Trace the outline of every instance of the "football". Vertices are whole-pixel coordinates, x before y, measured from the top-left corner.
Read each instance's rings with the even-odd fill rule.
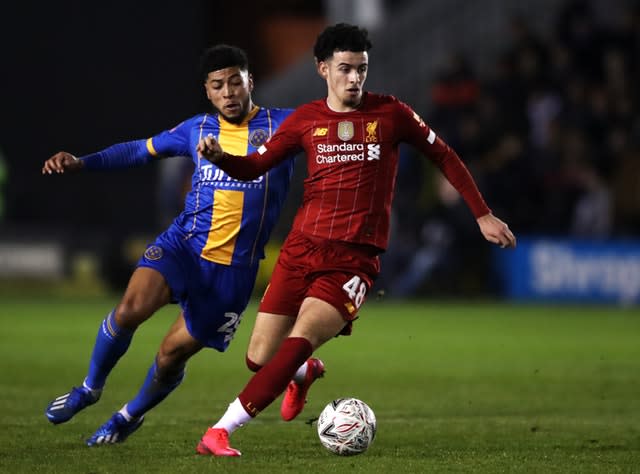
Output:
[[[374,439],[377,427],[375,414],[367,404],[357,398],[344,398],[334,400],[325,407],[318,418],[317,430],[321,444],[334,454],[345,456],[361,454],[367,449]]]

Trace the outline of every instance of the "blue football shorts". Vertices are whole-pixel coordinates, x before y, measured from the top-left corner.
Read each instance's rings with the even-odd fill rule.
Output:
[[[226,350],[233,337],[248,303],[254,286],[258,265],[248,267],[240,266],[229,266],[202,259],[183,237],[170,229],[158,237],[154,243],[148,246],[137,266],[155,269],[163,275],[171,290],[172,302],[181,306],[189,333],[202,344],[222,352]]]

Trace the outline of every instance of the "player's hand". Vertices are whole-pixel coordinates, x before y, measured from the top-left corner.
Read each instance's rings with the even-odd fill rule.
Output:
[[[196,151],[203,157],[209,161],[215,163],[223,158],[224,154],[222,149],[218,142],[211,136],[207,136],[201,139],[200,139],[196,147]]]
[[[72,154],[62,151],[57,153],[47,160],[45,162],[42,169],[42,174],[64,173],[66,171],[76,171],[82,169],[84,165],[82,161],[77,159]]]
[[[482,233],[486,240],[499,245],[502,248],[516,248],[516,239],[506,223],[490,213],[477,219],[478,224]]]

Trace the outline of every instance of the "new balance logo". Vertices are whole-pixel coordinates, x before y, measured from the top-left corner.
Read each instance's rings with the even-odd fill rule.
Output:
[[[367,147],[367,157],[368,161],[377,160],[381,159],[380,158],[380,145],[378,144],[368,144]]]
[[[316,128],[313,134],[314,138],[316,136],[326,136],[328,132],[328,128],[321,127],[317,127],[319,128]]]

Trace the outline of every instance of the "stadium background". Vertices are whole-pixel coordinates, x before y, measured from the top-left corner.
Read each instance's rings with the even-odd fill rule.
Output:
[[[353,0],[133,2],[11,2],[2,6],[0,95],[0,327],[0,473],[255,472],[373,473],[384,472],[636,473],[640,464],[640,305],[638,106],[638,3],[625,1],[513,0]],[[63,426],[51,426],[42,414],[48,401],[82,379],[100,320],[114,307],[141,249],[179,210],[185,170],[178,159],[136,170],[75,176],[40,176],[42,161],[61,148],[81,155],[120,141],[151,135],[206,107],[196,66],[201,49],[222,40],[248,49],[257,83],[255,98],[259,104],[291,106],[322,95],[324,86],[313,70],[310,48],[318,30],[339,19],[369,25],[374,42],[368,88],[394,94],[409,103],[462,154],[496,212],[510,223],[519,238],[518,251],[491,253],[470,216],[430,168],[405,149],[394,210],[394,235],[378,288],[387,297],[370,299],[361,311],[353,336],[329,343],[316,354],[327,363],[327,376],[315,385],[302,417],[291,423],[281,422],[277,402],[233,439],[244,455],[240,460],[202,458],[193,453],[195,441],[246,383],[245,351],[257,304],[252,302],[227,354],[204,350],[189,362],[188,375],[178,391],[149,413],[143,429],[120,446],[86,450],[83,441],[137,390],[164,334],[176,315],[176,307],[163,308],[136,332],[135,341],[112,375],[100,402]],[[329,400],[345,396],[360,397],[374,409],[379,423],[376,441],[367,453],[352,459],[333,456],[320,447],[312,421]],[[300,197],[299,176],[269,253],[273,259]]]
[[[61,148],[81,155],[124,140],[145,137],[172,126],[207,107],[197,70],[198,55],[208,45],[222,41],[247,48],[256,82],[256,103],[273,106],[293,106],[323,95],[324,84],[315,74],[310,52],[315,36],[327,24],[344,19],[370,28],[374,43],[368,89],[393,94],[410,104],[463,156],[496,214],[506,220],[519,237],[540,236],[559,242],[588,240],[615,253],[621,238],[632,243],[626,260],[640,262],[635,241],[640,231],[640,121],[638,114],[639,7],[637,2],[544,0],[518,5],[506,0],[464,1],[270,1],[256,2],[195,1],[184,7],[161,1],[94,5],[75,1],[39,4],[24,2],[7,7],[9,21],[3,26],[2,123],[0,130],[0,285],[8,292],[30,288],[103,292],[122,289],[144,245],[179,212],[188,169],[183,160],[167,160],[160,165],[121,172],[49,177],[39,175],[42,161]],[[404,148],[394,207],[394,234],[377,288],[389,297],[430,296],[508,296],[512,274],[497,271],[520,263],[499,264],[477,231],[471,216],[428,164]],[[301,196],[299,175],[269,250],[269,261],[274,259]],[[257,291],[264,287],[271,262],[266,263]],[[640,279],[638,265],[624,275]],[[640,296],[633,292],[624,302],[636,302]]]

